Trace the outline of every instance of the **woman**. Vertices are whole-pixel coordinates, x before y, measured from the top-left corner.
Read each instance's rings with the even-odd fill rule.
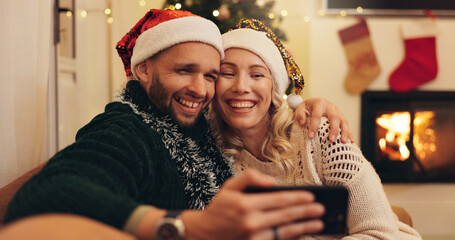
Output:
[[[350,239],[378,238],[383,239],[420,239],[419,234],[409,226],[398,221],[392,210],[384,192],[379,178],[370,163],[365,159],[357,146],[351,143],[342,143],[340,137],[334,142],[328,141],[329,123],[326,118],[320,125],[314,139],[308,139],[307,128],[302,128],[297,124],[282,97],[291,77],[298,94],[303,86],[303,79],[298,68],[274,34],[258,20],[248,19],[240,22],[234,29],[223,35],[223,45],[225,52],[225,57],[221,64],[220,75],[216,85],[216,96],[213,102],[212,117],[220,147],[231,158],[235,172],[240,172],[247,168],[253,167],[274,177],[280,183],[286,185],[294,184],[303,185],[343,185],[350,191],[347,222]]]

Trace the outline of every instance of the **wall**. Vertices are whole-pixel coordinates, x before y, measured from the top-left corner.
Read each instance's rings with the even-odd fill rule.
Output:
[[[277,12],[281,8],[288,9],[289,16],[282,25],[287,35],[292,35],[292,39],[285,44],[293,53],[296,60],[304,71],[306,78],[306,86],[305,97],[323,97],[336,104],[346,116],[355,135],[356,142],[360,144],[360,111],[361,99],[360,95],[350,95],[344,89],[344,78],[348,70],[345,53],[338,36],[337,31],[355,23],[355,17],[326,16],[319,16],[320,2],[311,0],[303,1],[279,1]],[[416,229],[427,239],[434,237],[445,237],[452,240],[455,236],[455,184],[385,184],[384,188],[391,203],[403,207],[408,210],[413,218]],[[388,81],[389,75],[400,63],[404,57],[404,48],[399,29],[401,23],[416,21],[417,17],[368,17],[367,20],[376,55],[382,70],[379,76],[373,81],[367,90],[389,90]],[[455,91],[455,70],[452,66],[455,61],[455,48],[453,44],[455,37],[455,18],[441,18],[436,21],[440,32],[437,38],[437,51],[439,67],[439,72],[437,78],[431,82],[420,87],[418,90]],[[304,16],[308,16],[310,20],[309,24],[304,21]]]
[[[108,59],[109,53],[109,46],[107,46],[108,30],[107,16],[104,12],[107,7],[107,0],[92,1],[86,0],[79,0],[75,2],[75,8],[73,15],[75,18],[75,58],[58,54],[57,63],[58,78],[56,83],[57,91],[57,99],[58,147],[59,150],[74,142],[76,133],[79,129],[89,122],[95,116],[104,111],[104,107],[109,101],[110,92],[109,85],[109,63]],[[62,38],[62,42],[66,39]],[[82,12],[86,13],[84,16]]]
[[[104,107],[109,101],[109,75],[107,58],[111,47],[107,46],[108,32],[108,28],[107,17],[104,11],[108,6],[108,0],[91,1],[87,0],[76,1],[76,39],[77,43],[76,48],[76,56],[77,72],[79,109],[79,113],[85,113],[79,119],[82,126],[89,122],[96,115],[104,111]],[[86,17],[81,17],[80,12],[84,10],[88,12]]]
[[[111,46],[110,59],[112,63],[112,75],[111,79],[112,83],[112,91],[114,95],[125,83],[126,79],[123,64],[115,49],[117,42],[121,40],[124,35],[137,23],[137,21],[143,17],[149,9],[154,8],[162,9],[161,8],[165,0],[152,0],[144,1],[144,6],[140,5],[141,1],[117,0],[112,0],[112,8],[113,12],[112,15],[114,20],[111,26],[112,30],[109,41],[109,46]]]

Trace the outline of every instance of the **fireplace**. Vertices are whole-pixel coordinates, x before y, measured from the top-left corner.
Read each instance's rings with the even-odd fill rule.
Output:
[[[371,161],[383,182],[455,182],[455,92],[438,92],[418,91],[406,93],[397,93],[389,91],[367,91],[362,94],[361,133],[361,148],[366,158]]]

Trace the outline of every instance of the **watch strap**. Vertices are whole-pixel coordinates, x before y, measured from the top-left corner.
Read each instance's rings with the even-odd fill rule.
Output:
[[[177,218],[183,210],[168,210],[165,216],[163,217],[166,218]]]

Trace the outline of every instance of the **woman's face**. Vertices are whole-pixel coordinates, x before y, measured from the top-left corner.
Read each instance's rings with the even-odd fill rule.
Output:
[[[225,51],[225,58],[221,63],[220,72],[220,76],[216,83],[215,101],[218,106],[218,110],[217,114],[220,114],[223,120],[232,128],[239,131],[255,128],[266,129],[268,121],[268,111],[271,104],[273,85],[270,70],[261,58],[255,54],[247,50],[236,48],[231,48]]]

